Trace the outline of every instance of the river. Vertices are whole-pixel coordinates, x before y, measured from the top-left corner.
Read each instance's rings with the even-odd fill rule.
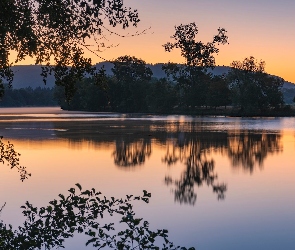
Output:
[[[150,204],[136,203],[135,208],[137,215],[149,221],[151,229],[164,228],[169,230],[169,237],[176,245],[201,249],[295,249],[295,118],[246,118],[136,115],[109,113],[68,112],[55,108],[0,108],[0,134],[4,137],[3,142],[9,141],[14,144],[16,151],[21,153],[20,163],[33,175],[21,183],[18,171],[3,165],[0,169],[0,206],[7,202],[0,216],[1,220],[16,227],[24,221],[20,207],[28,200],[36,206],[46,206],[50,200],[56,199],[60,193],[67,194],[67,190],[77,183],[81,184],[84,189],[93,187],[107,196],[123,197],[127,194],[142,194],[142,189],[152,193]],[[66,241],[66,250],[91,249],[85,246],[86,238],[79,236]]]

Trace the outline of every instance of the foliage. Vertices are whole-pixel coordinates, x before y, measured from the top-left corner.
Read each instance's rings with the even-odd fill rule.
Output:
[[[150,80],[153,73],[152,73],[151,69],[146,66],[146,62],[133,56],[129,56],[125,55],[125,56],[118,57],[117,59],[112,62],[115,65],[112,69],[112,71],[119,82],[128,83],[126,82],[141,81]]]
[[[164,64],[163,67],[166,73],[167,77],[162,79],[153,78],[150,67],[144,61],[133,56],[122,56],[113,61],[114,65],[112,69],[113,75],[107,76],[103,73],[96,75],[103,84],[97,84],[97,80],[93,77],[85,78],[75,83],[76,92],[73,96],[71,102],[67,102],[64,97],[65,88],[61,86],[55,87],[55,95],[59,103],[63,109],[74,110],[97,111],[130,112],[144,113],[148,112],[159,113],[192,112],[202,112],[206,108],[215,108],[233,104],[241,109],[238,114],[258,114],[263,110],[268,110],[280,107],[283,103],[283,96],[281,89],[283,82],[281,78],[270,76],[264,72],[264,62],[257,63],[253,57],[250,61],[240,62],[237,61],[233,63],[233,67],[228,75],[214,75],[210,73],[204,68],[172,63]]]
[[[207,104],[211,107],[213,107],[226,106],[231,104],[230,91],[228,87],[228,84],[226,80],[226,75],[221,75],[223,76],[214,76],[212,77],[210,82],[209,83],[207,98]]]
[[[125,199],[116,199],[112,196],[109,200],[99,192],[94,189],[82,191],[80,184],[76,184],[79,190],[76,195],[76,188],[70,188],[68,196],[59,195],[59,200],[50,201],[48,206],[39,208],[35,207],[27,201],[23,207],[23,213],[26,218],[24,225],[15,230],[1,222],[0,225],[0,245],[1,249],[24,249],[28,250],[45,248],[50,249],[54,247],[63,247],[64,240],[68,238],[73,237],[74,233],[83,233],[90,238],[86,243],[86,246],[91,245],[98,249],[104,248],[129,249],[161,249],[157,246],[158,238],[163,240],[163,245],[162,249],[181,249],[168,240],[168,231],[164,229],[153,231],[149,229],[149,223],[141,218],[136,218],[133,209],[132,200],[141,200],[148,203],[151,194],[144,190],[142,196],[127,195]],[[114,216],[118,215],[122,216],[120,223],[124,224],[126,228],[118,232],[115,232],[114,223],[103,224],[103,222],[99,223],[106,215]]]
[[[168,65],[163,67],[167,75],[173,79],[177,83],[180,97],[180,106],[188,107],[192,107],[206,105],[206,97],[208,94],[208,84],[212,76],[207,73],[207,68],[213,68],[215,65],[215,59],[214,55],[220,52],[216,45],[222,44],[226,44],[228,39],[225,28],[218,28],[218,34],[214,36],[211,42],[204,43],[200,41],[196,42],[195,38],[198,33],[198,29],[195,23],[190,23],[190,24],[175,26],[175,34],[171,37],[176,41],[172,43],[170,41],[162,46],[169,52],[176,48],[181,49],[181,55],[185,58],[186,62],[185,65],[180,65],[172,63],[168,63]]]
[[[181,55],[185,58],[187,66],[194,66],[203,68],[206,67],[215,67],[215,59],[214,54],[218,54],[219,50],[216,46],[216,44],[226,44],[228,39],[225,28],[218,28],[218,34],[214,36],[212,42],[204,43],[200,41],[196,42],[195,38],[198,33],[198,28],[194,22],[189,24],[183,25],[175,26],[175,34],[171,37],[176,41],[172,43],[170,42],[163,45],[164,49],[169,52],[175,48],[179,48],[181,51]]]
[[[108,104],[108,98],[104,89],[101,88],[101,86],[97,86],[95,80],[92,78],[85,78],[75,83],[75,87],[76,91],[69,103],[65,98],[65,89],[61,86],[55,86],[54,91],[54,96],[58,103],[62,109],[71,110],[99,111],[106,111]]]
[[[147,109],[151,112],[158,113],[171,113],[175,108],[178,103],[178,98],[176,89],[174,85],[166,79],[162,78],[163,79],[152,79],[151,84],[150,82],[149,90],[147,94],[147,99],[149,108]]]
[[[265,62],[261,61],[259,62],[252,56],[241,61],[243,62],[235,61],[231,64],[232,68],[228,74],[228,80],[232,95],[233,104],[240,107],[242,111],[247,113],[259,110],[263,110],[271,108],[276,108],[280,107],[283,103],[283,96],[281,91],[284,81],[282,78],[271,76],[265,73]]]
[[[252,56],[248,57],[250,58],[246,58],[242,61],[234,61],[231,63],[231,67],[234,69],[235,69],[243,71],[250,73],[264,73],[265,71],[265,62],[261,60],[259,62]]]
[[[0,106],[5,107],[11,107],[32,106],[56,106],[57,104],[56,100],[54,100],[54,89],[52,88],[42,88],[40,87],[33,89],[30,87],[18,89],[9,88],[6,84],[5,89],[5,93],[0,102]]]
[[[71,101],[67,103],[64,98],[64,94],[66,91],[64,87],[56,87],[55,95],[59,103],[64,109],[75,110],[100,111],[138,112],[144,112],[148,111],[147,95],[149,90],[152,73],[151,69],[146,64],[144,61],[135,57],[127,56],[122,56],[113,61],[114,67],[112,68],[113,76],[106,76],[103,72],[100,76],[102,84],[97,85],[97,80],[93,77],[89,78],[85,78],[75,83],[76,92]],[[105,69],[101,69],[102,72]]]
[[[31,176],[31,174],[27,172],[26,167],[22,166],[20,166],[19,162],[19,158],[20,154],[15,151],[14,146],[14,145],[9,142],[6,144],[2,141],[4,137],[0,136],[0,163],[4,164],[7,163],[8,163],[8,167],[9,165],[12,170],[13,168],[17,169],[20,175],[20,177],[22,181],[28,178],[28,176]]]
[[[75,82],[82,79],[85,73],[94,73],[94,69],[92,66],[91,59],[84,56],[84,49],[89,50],[96,54],[95,49],[91,50],[88,43],[90,39],[96,39],[103,34],[103,29],[111,32],[105,25],[107,24],[113,27],[120,25],[123,29],[127,28],[130,24],[136,26],[139,20],[137,11],[125,7],[122,0],[108,0],[110,1],[98,0],[89,1],[81,0],[4,0],[0,2],[0,78],[5,79],[11,85],[13,78],[13,73],[10,68],[12,64],[10,61],[10,51],[15,51],[17,54],[16,62],[20,61],[29,56],[34,58],[36,64],[46,64],[42,71],[42,75],[46,84],[47,74],[54,74],[57,85],[65,87],[66,99],[70,100],[75,90]],[[0,83],[0,88],[2,88],[2,83]]]
[[[142,59],[140,59],[126,55],[126,56],[119,57],[113,61],[114,66],[112,69],[115,79],[116,83],[113,87],[119,88],[121,93],[117,98],[121,101],[117,102],[121,111],[128,112],[139,112],[139,111],[147,108],[146,100],[145,99],[147,91],[147,84],[151,79],[152,74],[153,74],[151,70]]]

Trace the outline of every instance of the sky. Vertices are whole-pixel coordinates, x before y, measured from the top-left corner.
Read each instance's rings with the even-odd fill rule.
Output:
[[[169,62],[184,62],[178,49],[170,53],[165,51],[162,45],[173,40],[169,38],[174,34],[174,27],[181,24],[196,23],[199,29],[196,39],[205,42],[211,41],[220,26],[226,29],[229,39],[229,44],[220,46],[220,53],[216,57],[216,65],[228,65],[235,60],[242,61],[245,57],[254,56],[257,60],[262,60],[266,62],[266,72],[282,77],[287,81],[295,83],[295,0],[250,0],[244,1],[230,0],[130,0],[125,0],[124,4],[138,10],[141,21],[136,29],[132,28],[125,31],[119,30],[121,35],[125,35],[128,31],[131,35],[149,28],[146,34],[134,37],[120,38],[114,35],[108,36],[109,44],[120,45],[114,48],[108,49],[100,53],[103,58],[110,59],[114,59],[123,55],[128,55],[135,56],[144,60],[148,63]],[[93,61],[102,61],[94,57]]]
[[[130,0],[125,0],[124,4],[138,10],[139,16],[141,20],[137,28],[129,28],[125,31],[121,28],[115,29],[115,31],[128,37],[123,38],[115,35],[107,35],[108,41],[104,41],[108,46],[113,45],[114,47],[99,53],[100,56],[108,60],[114,59],[120,56],[127,55],[134,56],[142,59],[148,63],[161,63],[172,62],[181,63],[185,61],[181,56],[179,49],[169,53],[165,51],[162,45],[173,40],[169,38],[174,34],[174,27],[183,24],[195,22],[199,29],[199,33],[196,38],[198,41],[207,42],[212,41],[213,36],[217,33],[217,29],[221,27],[226,29],[229,40],[229,44],[220,46],[220,52],[216,57],[216,64],[228,66],[235,60],[241,61],[247,57],[254,56],[258,61],[262,60],[266,62],[266,72],[275,75],[282,77],[287,81],[295,83],[295,0],[248,0],[246,1],[238,0]],[[94,63],[102,61],[99,57],[89,54],[92,58]],[[139,31],[139,33],[147,29],[146,33],[138,36],[131,36]]]

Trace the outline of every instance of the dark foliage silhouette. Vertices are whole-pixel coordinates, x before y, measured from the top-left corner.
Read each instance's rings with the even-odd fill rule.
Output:
[[[279,108],[284,104],[283,95],[281,91],[284,81],[282,78],[271,76],[265,73],[265,62],[263,61],[258,62],[252,55],[250,58],[246,58],[242,61],[234,61],[231,65],[232,67],[230,71],[227,76],[229,85],[231,92],[233,104],[240,107],[241,111],[245,113],[254,113],[259,111],[262,112],[271,108]]]
[[[33,89],[30,87],[25,88],[17,89],[10,88],[5,86],[5,91],[4,95],[1,99],[0,104],[0,106],[5,107],[13,107],[34,106],[40,106],[38,107],[47,106],[58,106],[57,102],[54,98],[54,89],[52,88],[43,88],[39,87],[35,89]]]
[[[17,169],[18,173],[19,171],[21,181],[23,181],[28,178],[31,174],[27,172],[26,167],[20,165],[19,160],[20,154],[15,151],[14,146],[14,145],[9,142],[6,145],[3,141],[3,137],[1,135],[0,137],[0,164],[7,164],[12,169]]]
[[[94,189],[82,191],[81,184],[76,184],[76,188],[70,188],[67,197],[59,193],[59,200],[51,200],[47,206],[38,208],[28,202],[22,207],[24,215],[26,219],[23,225],[19,226],[17,230],[13,230],[10,225],[6,225],[0,221],[0,248],[9,250],[24,249],[28,250],[32,249],[51,249],[55,247],[63,247],[65,239],[73,237],[75,233],[83,233],[89,237],[86,246],[90,245],[98,249],[107,248],[122,249],[161,249],[157,245],[156,240],[161,239],[162,249],[187,249],[183,247],[175,246],[168,238],[168,230],[164,229],[153,231],[149,229],[149,223],[141,218],[136,218],[132,202],[135,200],[142,200],[148,204],[151,194],[144,190],[142,196],[127,195],[125,198],[117,199],[113,197],[107,198]],[[119,231],[115,229],[115,224],[102,219],[107,215],[120,217],[119,223],[126,227]],[[188,248],[192,250],[195,248]]]
[[[139,20],[137,11],[126,7],[121,0],[100,1],[68,0],[16,0],[12,1],[8,0],[3,0],[0,5],[0,77],[6,81],[11,85],[13,78],[13,73],[11,69],[10,53],[11,49],[17,53],[16,63],[29,56],[35,58],[35,64],[43,64],[42,75],[46,84],[47,74],[54,74],[56,80],[56,84],[65,88],[66,99],[70,100],[75,91],[75,82],[82,79],[85,73],[90,73],[94,74],[95,68],[92,67],[91,59],[84,56],[84,51],[88,50],[99,56],[96,49],[91,49],[90,43],[90,39],[97,41],[101,38],[103,31],[108,33],[112,32],[108,27],[120,26],[124,29],[131,25],[136,26]],[[94,44],[99,48],[99,43]],[[3,90],[2,82],[0,86]]]
[[[182,55],[185,59],[186,63],[183,65],[172,63],[162,66],[168,77],[173,79],[173,80],[177,85],[180,98],[179,102],[179,106],[186,108],[190,107],[194,109],[195,106],[208,105],[208,90],[212,75],[207,73],[207,69],[215,67],[215,56],[219,51],[218,44],[226,44],[228,40],[225,28],[218,28],[218,34],[214,36],[211,42],[204,43],[200,41],[196,41],[196,36],[198,33],[198,28],[195,23],[190,23],[190,24],[175,26],[175,34],[171,37],[175,42],[169,42],[163,45],[166,51],[170,52],[174,49],[180,49]]]

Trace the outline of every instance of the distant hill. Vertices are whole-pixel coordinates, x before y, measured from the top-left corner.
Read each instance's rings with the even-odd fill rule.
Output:
[[[55,81],[53,76],[48,76],[46,85],[44,84],[42,76],[40,75],[42,71],[41,70],[41,66],[37,65],[20,65],[16,66],[13,66],[12,69],[14,73],[14,77],[13,86],[14,89],[18,89],[23,88],[30,87],[34,89],[38,87],[47,87],[52,88],[54,85]]]
[[[158,78],[162,78],[166,77],[165,73],[162,69],[162,66],[166,64],[163,63],[159,63],[155,64],[147,64],[147,66],[151,69],[153,73],[153,77]],[[214,70],[210,70],[208,71],[212,71],[213,74],[218,75],[226,74],[229,71],[230,67],[222,66],[216,66]],[[96,64],[96,65],[97,68],[104,67],[105,71],[106,69],[106,74],[111,75],[112,75],[112,71],[111,70],[113,66],[113,64],[109,62],[103,62],[101,63]]]
[[[162,66],[165,64],[163,63],[159,63],[155,64],[147,64],[150,69],[151,69],[153,73],[153,77],[158,78],[162,78],[166,77],[165,73],[162,69]],[[229,72],[230,68],[229,66],[216,66],[213,70],[209,69],[209,72],[211,72],[215,75],[219,75],[226,74]],[[106,74],[111,75],[112,75],[112,71],[111,70],[113,66],[113,64],[109,62],[104,62],[96,64],[96,67],[101,68],[99,67],[104,67],[105,71],[106,69]],[[295,83],[293,83],[285,81],[283,88],[291,88],[291,89],[295,88]]]
[[[40,74],[41,74],[41,65],[19,65],[17,66],[13,66],[12,69],[15,75],[14,77],[13,88],[16,89],[30,87],[34,89],[38,87],[48,87],[50,88],[54,86],[54,76],[48,76],[47,83],[45,86]],[[165,73],[162,69],[163,63],[159,63],[157,64],[147,64],[153,72],[153,77],[160,78],[165,77]],[[103,66],[107,73],[105,74],[112,75],[112,70],[113,64],[109,62],[104,62],[96,64],[97,68],[101,68]],[[229,71],[230,67],[224,66],[216,66],[212,72],[213,74],[218,75],[225,74]],[[295,83],[285,82],[283,87],[289,89],[295,89]]]
[[[283,88],[290,89],[295,89],[295,84],[290,82],[285,81]]]

